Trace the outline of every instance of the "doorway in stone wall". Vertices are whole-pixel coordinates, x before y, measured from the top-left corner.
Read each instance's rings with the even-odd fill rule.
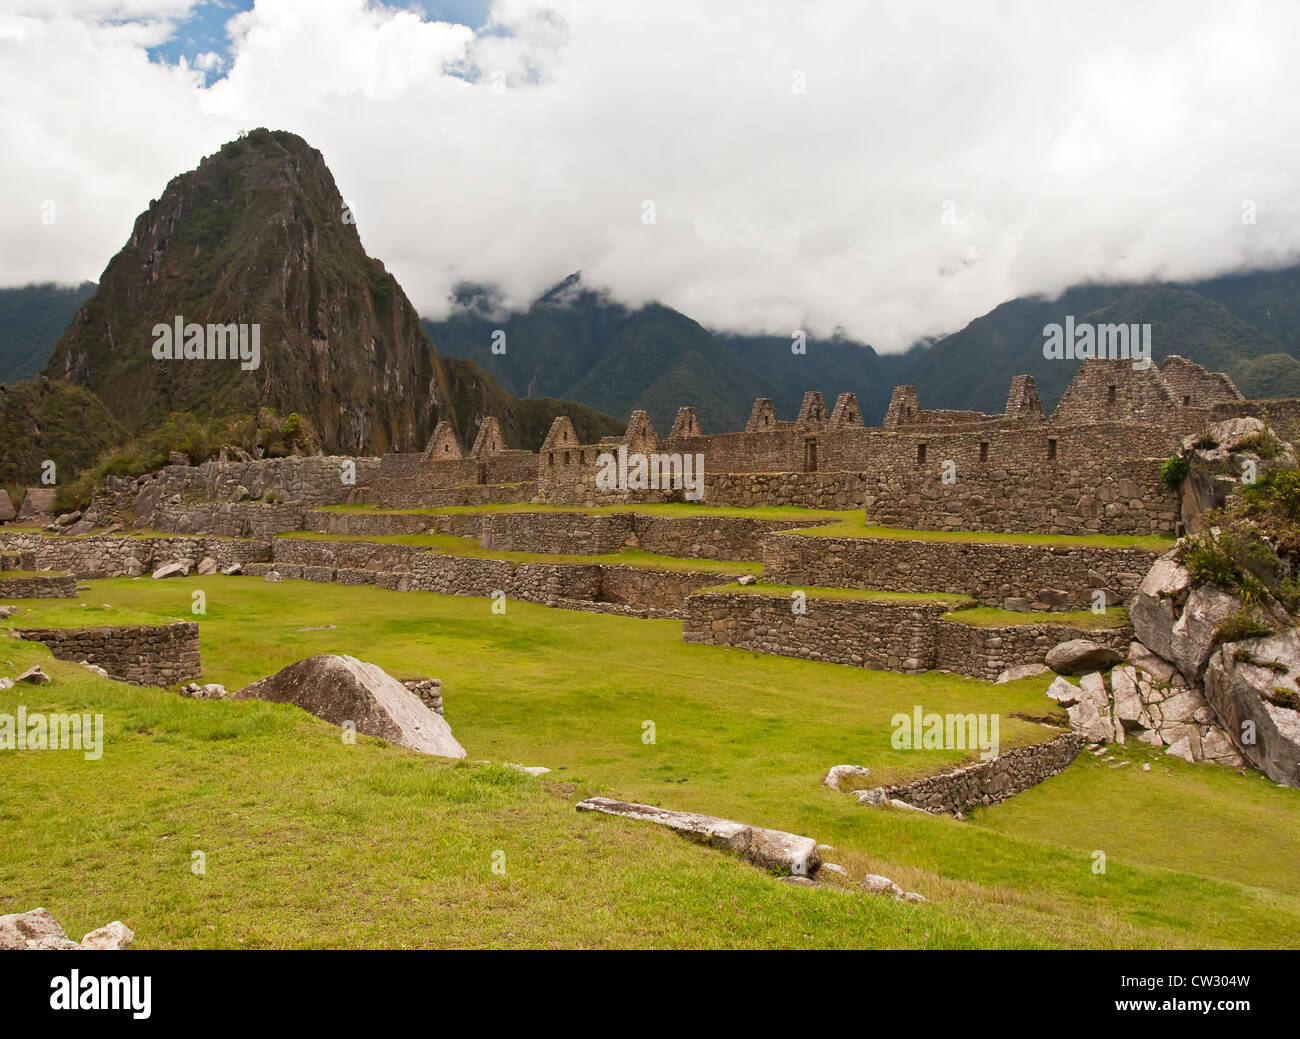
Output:
[[[804,451],[804,465],[803,467],[805,472],[813,472],[817,471],[818,464],[817,451],[817,439],[814,437],[805,438]]]

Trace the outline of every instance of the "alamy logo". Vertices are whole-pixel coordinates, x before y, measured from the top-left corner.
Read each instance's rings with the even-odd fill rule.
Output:
[[[628,453],[626,445],[620,445],[617,454],[602,452],[597,458],[596,487],[603,491],[647,490],[652,489],[684,489],[686,499],[697,502],[704,496],[704,454]]]
[[[176,315],[173,325],[159,323],[153,326],[152,333],[156,338],[152,348],[152,356],[158,360],[239,360],[241,369],[247,371],[256,370],[260,365],[260,324],[186,324],[182,316]]]
[[[81,976],[79,970],[73,969],[68,976],[56,976],[51,981],[50,1007],[55,1010],[131,1010],[133,1019],[140,1020],[148,1019],[151,1014],[151,977],[119,976],[115,977]]]
[[[980,749],[980,759],[987,761],[997,757],[999,753],[1000,716],[996,714],[924,714],[921,706],[916,704],[911,715],[900,713],[890,718],[894,731],[891,738],[891,746],[895,749],[959,750]]]
[[[1133,359],[1135,369],[1143,367],[1151,360],[1151,324],[1108,324],[1096,325],[1085,322],[1076,324],[1073,315],[1067,315],[1064,327],[1056,322],[1043,327],[1044,342],[1043,355],[1046,359]]]
[[[85,760],[98,760],[102,756],[104,722],[102,714],[45,714],[37,712],[29,714],[25,706],[19,705],[16,715],[0,712],[0,750],[83,750]]]

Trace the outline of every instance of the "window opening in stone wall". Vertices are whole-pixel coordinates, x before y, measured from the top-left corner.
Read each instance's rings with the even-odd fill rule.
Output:
[[[1049,460],[1054,460],[1057,456],[1057,439],[1049,439],[1047,443],[1047,456]]]
[[[927,444],[919,444],[917,448],[917,465],[924,465],[926,461]]]

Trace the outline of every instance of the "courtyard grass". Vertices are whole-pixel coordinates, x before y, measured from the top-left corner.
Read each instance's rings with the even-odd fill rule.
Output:
[[[1126,626],[1130,623],[1126,607],[1107,607],[1102,614],[1087,610],[1052,612],[1016,611],[984,606],[977,606],[945,614],[942,619],[984,627],[1003,627],[1017,625],[1057,624],[1089,630],[1107,630]]]
[[[787,532],[795,535],[863,539],[872,538],[971,544],[989,544],[1121,548],[1138,548],[1162,554],[1171,548],[1175,540],[1172,535],[1077,535],[975,531],[940,531],[907,529],[867,524],[864,513],[860,510],[849,513],[837,513],[834,521],[827,524]]]
[[[491,550],[482,548],[476,538],[439,533],[399,535],[358,535],[324,534],[306,531],[291,531],[275,535],[279,539],[327,542],[358,542],[378,544],[397,544],[423,548],[444,555],[508,561],[515,564],[534,563],[550,563],[621,565],[664,571],[699,571],[723,574],[760,574],[763,563],[756,561],[734,561],[660,555],[637,549],[627,549],[616,553],[594,554],[557,554]]]
[[[848,515],[848,510],[834,510],[792,506],[712,506],[705,503],[617,504],[602,506],[568,506],[525,503],[499,503],[480,505],[393,509],[362,503],[321,507],[318,511],[381,515],[386,514],[431,515],[449,514],[471,515],[513,513],[571,513],[591,515],[625,514],[629,513],[668,517],[740,518],[765,520],[812,521],[836,521]]]
[[[0,674],[40,660],[56,684],[0,692],[0,711],[45,704],[105,712],[111,741],[98,763],[68,752],[0,754],[0,913],[46,905],[76,934],[119,916],[142,931],[141,945],[984,946],[1293,946],[1300,931],[1300,881],[1284,867],[1300,839],[1300,796],[1255,777],[1128,748],[1115,756],[1149,754],[1152,771],[1083,757],[1064,774],[964,822],[860,805],[819,785],[830,764],[866,763],[875,782],[898,781],[958,762],[961,752],[895,750],[889,743],[894,712],[999,712],[1003,748],[1055,734],[1032,719],[1065,717],[1043,694],[1049,675],[997,686],[936,672],[912,677],[680,642],[680,624],[564,611],[511,601],[499,616],[488,600],[302,582],[213,577],[93,581],[84,600],[147,615],[188,617],[193,589],[205,590],[208,612],[200,618],[205,678],[234,688],[314,652],[349,652],[403,677],[441,676],[449,722],[471,758],[546,765],[556,771],[538,782],[498,768],[432,761],[364,738],[348,748],[332,727],[290,707],[231,701],[194,701],[105,681],[28,643],[0,640]],[[794,830],[836,846],[830,857],[856,874],[879,871],[932,900],[923,907],[782,885],[748,866],[640,823],[575,814],[572,804],[591,791]],[[76,623],[93,607],[29,600],[8,624]],[[190,873],[192,850],[207,851],[207,875]],[[1093,873],[1093,850],[1107,851],[1107,873]],[[491,873],[492,851],[505,852],[506,875]]]
[[[701,589],[695,594],[723,593],[753,595],[788,599],[797,593],[802,593],[810,600],[859,601],[888,603],[949,604],[957,611],[973,606],[975,600],[971,597],[954,593],[933,592],[929,593],[915,593],[880,590],[802,585],[780,585],[761,582],[746,586],[735,583],[721,584]]]

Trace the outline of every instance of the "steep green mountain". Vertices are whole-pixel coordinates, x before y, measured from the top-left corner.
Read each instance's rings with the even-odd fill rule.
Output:
[[[792,337],[718,335],[721,345],[740,363],[746,363],[779,390],[771,394],[779,416],[793,418],[797,413],[804,391],[815,390],[822,393],[828,407],[833,408],[838,393],[849,391],[855,393],[866,422],[878,422],[887,409],[894,385],[901,381],[902,359],[899,355],[879,355],[872,347],[841,336],[829,339],[807,339],[802,353],[794,353]]]
[[[488,290],[466,290],[449,319],[424,324],[446,353],[475,359],[516,394],[559,394],[622,416],[645,407],[657,428],[666,429],[679,405],[696,404],[706,432],[742,428],[754,396],[771,396],[781,418],[793,418],[805,390],[820,390],[830,406],[839,392],[854,391],[868,423],[881,420],[895,384],[915,384],[924,407],[1002,411],[1012,375],[1033,374],[1046,407],[1053,408],[1078,365],[1043,357],[1043,326],[1063,321],[1152,324],[1152,353],[1159,362],[1173,352],[1231,376],[1249,397],[1300,396],[1300,267],[1274,272],[1260,272],[1193,284],[1089,285],[1072,288],[1055,300],[1031,297],[1008,301],[953,334],[898,355],[878,355],[870,346],[842,337],[808,340],[804,354],[792,353],[790,337],[712,334],[680,313],[654,303],[632,311],[611,303],[572,276],[524,311],[494,317]],[[491,352],[494,332],[505,332],[505,354]]]
[[[625,422],[583,404],[543,397],[521,399],[507,392],[479,365],[467,358],[442,357],[453,397],[457,403],[457,433],[464,446],[471,447],[482,418],[490,415],[497,418],[508,447],[536,451],[544,440],[555,418],[563,414],[572,421],[579,437],[585,442],[595,442],[606,436],[621,435],[625,429]]]
[[[643,407],[665,432],[681,404],[695,404],[706,432],[742,428],[754,397],[772,397],[780,418],[793,418],[804,390],[821,390],[829,405],[844,389],[856,392],[867,422],[880,421],[894,385],[915,384],[924,407],[1001,411],[1012,375],[1031,373],[1049,410],[1073,376],[1074,363],[1043,358],[1043,325],[1065,321],[1151,324],[1155,359],[1177,353],[1232,376],[1247,397],[1300,396],[1300,266],[1180,284],[1082,285],[1054,300],[1032,297],[1010,300],[952,334],[899,355],[884,355],[844,337],[808,341],[805,354],[793,354],[788,336],[712,333],[682,313],[656,303],[634,308],[618,305],[573,274],[523,311],[502,313],[489,288],[463,289],[447,319],[420,322],[397,282],[363,248],[321,156],[293,135],[260,130],[230,144],[172,183],[138,220],[129,242],[107,267],[99,288],[69,323],[45,369],[48,375],[96,390],[130,433],[156,425],[171,412],[250,413],[259,405],[302,414],[325,449],[350,452],[421,448],[438,418],[449,418],[468,442],[485,408],[498,410],[508,443],[536,447],[536,427],[575,400],[608,415],[587,418],[594,430]],[[152,357],[153,327],[179,315],[198,323],[259,323],[263,363],[252,373],[223,361],[157,361]],[[0,292],[0,369],[26,373],[36,364],[71,297],[46,285]],[[454,379],[442,354],[477,362]]]
[[[910,350],[899,373],[903,381],[915,384],[924,407],[1001,411],[1012,374],[1033,374],[1045,408],[1054,407],[1077,368],[1076,362],[1043,357],[1043,327],[1049,323],[1063,324],[1069,315],[1078,323],[1150,323],[1153,357],[1160,363],[1170,354],[1179,354],[1213,371],[1227,371],[1247,397],[1300,395],[1300,366],[1278,338],[1197,292],[1165,284],[1133,286],[1087,286],[1069,290],[1057,300],[1017,299],[1004,304],[928,348]]]
[[[680,405],[694,404],[706,432],[742,428],[755,396],[771,396],[787,405],[792,391],[781,391],[722,349],[717,338],[680,312],[655,304],[631,310],[583,287],[575,274],[537,300],[527,311],[492,317],[490,299],[480,288],[462,291],[455,310],[446,320],[425,323],[425,328],[446,354],[472,359],[500,381],[504,388],[522,396],[551,396],[580,401],[609,414],[625,417],[638,407],[647,411],[656,428],[666,434]],[[493,353],[494,334],[504,332],[504,353]]]
[[[454,415],[444,375],[404,293],[380,262],[367,256],[321,155],[294,134],[258,129],[205,158],[197,169],[176,177],[137,220],[129,241],[107,266],[94,296],[81,308],[55,348],[45,374],[95,390],[129,430],[138,431],[174,411],[251,412],[261,405],[306,416],[327,451],[417,450],[438,418]],[[260,366],[245,371],[239,360],[155,359],[155,325],[171,325],[178,315],[187,323],[260,326]]]
[[[130,240],[106,267],[95,294],[81,307],[55,347],[45,371],[49,377],[94,390],[131,434],[156,426],[170,413],[249,414],[262,406],[303,416],[324,451],[351,453],[422,450],[437,421],[448,418],[472,440],[469,399],[462,410],[445,369],[403,290],[378,260],[368,257],[321,154],[296,135],[259,128],[204,159],[197,169],[174,178],[136,222]],[[205,327],[209,340],[216,326],[247,326],[250,347],[253,325],[260,329],[260,359],[248,352],[230,359],[155,354],[160,337],[179,319]],[[525,434],[505,423],[507,441]]]
[[[11,488],[41,485],[47,459],[54,462],[53,477],[57,486],[62,486],[73,478],[79,470],[90,465],[104,451],[122,439],[124,431],[97,396],[88,390],[46,379],[39,379],[5,386],[0,392],[0,486]]]
[[[87,282],[75,287],[65,287],[47,283],[0,290],[0,383],[6,384],[30,379],[38,373],[48,360],[52,347],[68,324],[76,310],[95,290],[95,282]]]

